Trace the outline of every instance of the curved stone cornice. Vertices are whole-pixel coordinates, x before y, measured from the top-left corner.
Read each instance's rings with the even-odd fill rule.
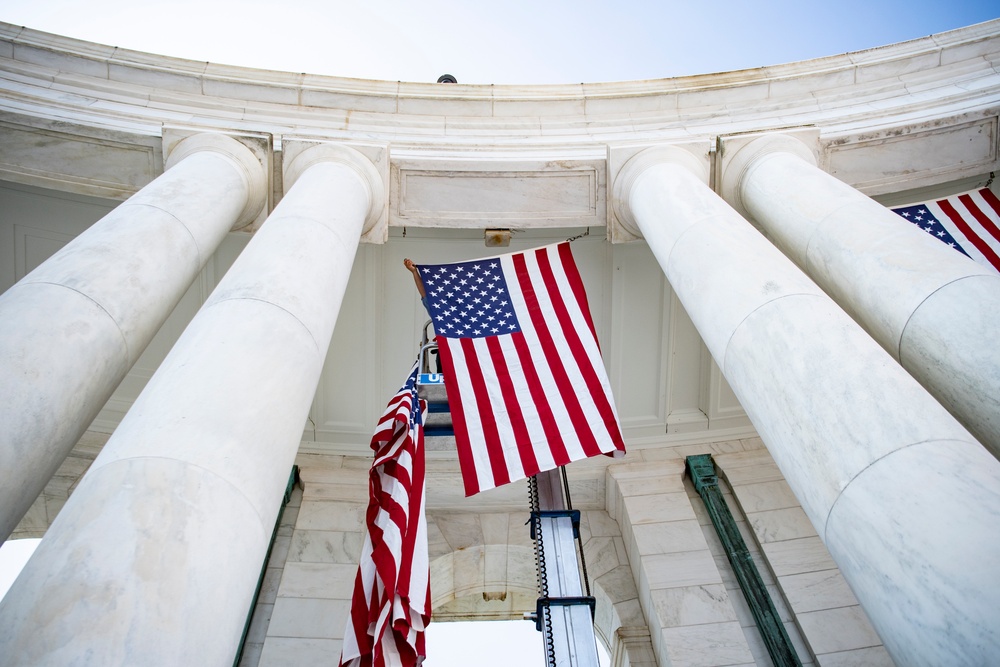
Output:
[[[989,90],[1000,91],[1000,78],[991,61],[1000,50],[1000,19],[891,46],[796,63],[740,71],[648,81],[570,85],[512,86],[386,82],[267,71],[197,62],[107,47],[0,23],[0,70],[13,74],[0,83],[26,112],[88,124],[155,133],[158,124],[183,113],[199,128],[231,128],[236,110],[241,128],[278,135],[291,131],[341,139],[364,131],[369,139],[424,145],[504,145],[593,143],[627,137],[653,142],[816,124],[834,132],[850,127],[884,126],[888,118],[931,117],[982,106]],[[919,83],[921,95],[913,95],[911,83]]]

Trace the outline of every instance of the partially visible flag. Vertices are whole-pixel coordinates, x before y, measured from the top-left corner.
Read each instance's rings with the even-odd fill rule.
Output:
[[[977,191],[971,191],[943,199],[920,204],[893,208],[892,210],[931,235],[981,264],[1000,273],[1000,201],[991,190],[984,188]]]
[[[425,510],[425,470],[423,440],[423,414],[416,391],[416,364],[407,381],[389,403],[370,443],[375,453],[369,479],[370,498],[366,518],[368,531],[363,548],[343,644],[341,667],[412,667],[421,664],[425,655],[424,632],[430,618],[429,562]]]
[[[601,454],[624,455],[623,440],[580,275],[567,242],[518,253],[450,264],[419,266],[438,343],[464,483],[467,496],[567,464],[572,461]]]

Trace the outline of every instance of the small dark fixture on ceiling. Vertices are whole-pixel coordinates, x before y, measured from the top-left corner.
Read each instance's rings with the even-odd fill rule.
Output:
[[[457,83],[457,79],[453,75],[449,74],[443,74],[437,79],[437,83]]]

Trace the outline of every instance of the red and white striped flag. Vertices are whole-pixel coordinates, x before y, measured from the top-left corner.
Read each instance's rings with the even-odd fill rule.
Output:
[[[984,188],[977,191],[970,191],[942,199],[919,204],[893,208],[892,210],[936,238],[981,264],[1000,273],[1000,201],[991,190]]]
[[[423,440],[423,414],[416,392],[416,364],[406,383],[390,401],[370,443],[375,453],[369,480],[370,499],[366,516],[367,531],[354,588],[351,610],[346,629],[341,660],[341,667],[412,667],[421,664],[425,655],[424,632],[430,620],[429,562],[425,513],[425,470]]]
[[[603,454],[624,455],[624,443],[581,278],[568,242],[517,253],[444,265],[419,265],[437,338],[466,495],[471,495],[587,457]]]

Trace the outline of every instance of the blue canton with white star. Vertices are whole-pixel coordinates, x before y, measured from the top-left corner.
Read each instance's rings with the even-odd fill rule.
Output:
[[[436,334],[449,338],[478,338],[520,332],[520,325],[514,311],[499,259],[486,259],[454,264],[440,265],[422,265],[418,267],[427,295],[427,302],[434,324]]]
[[[927,208],[922,205],[905,207],[891,209],[908,221],[919,227],[924,231],[962,253],[968,255],[955,240],[945,228]]]

